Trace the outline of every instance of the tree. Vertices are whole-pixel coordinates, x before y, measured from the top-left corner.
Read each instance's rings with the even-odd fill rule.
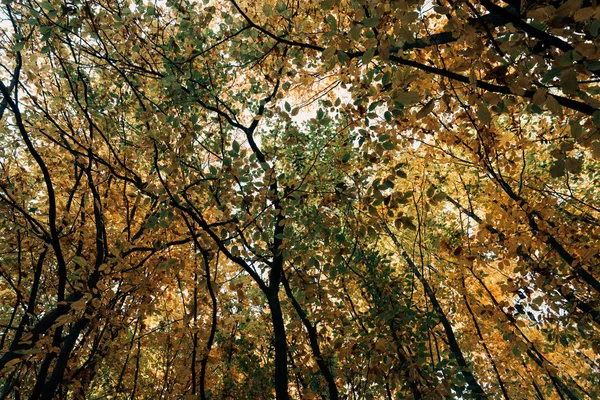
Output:
[[[57,398],[159,397],[220,398],[596,398],[599,374],[598,161],[600,146],[598,8],[594,2],[480,2],[268,1],[95,2],[7,1],[1,6],[4,19],[1,119],[3,153],[0,157],[1,256],[2,397]]]

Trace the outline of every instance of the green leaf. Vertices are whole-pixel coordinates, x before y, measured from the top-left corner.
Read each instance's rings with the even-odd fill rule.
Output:
[[[592,36],[597,37],[600,30],[600,20],[597,20],[593,22],[590,27],[590,32]]]
[[[331,14],[327,16],[326,20],[332,32],[336,32],[337,30],[337,22],[336,18],[332,15]]]
[[[324,110],[322,108],[318,108],[316,116],[317,120],[322,120],[324,118],[325,114]]]
[[[396,175],[399,177],[403,178],[407,178],[407,175],[405,171],[401,169],[397,169],[396,171]]]
[[[521,352],[518,346],[516,346],[512,348],[512,352],[515,356],[520,357],[521,353]]]
[[[22,51],[26,43],[25,41],[19,41],[21,42],[17,42],[13,48],[14,53],[15,52],[19,52]]]
[[[276,5],[276,11],[280,14],[284,13],[287,9],[287,4],[283,1],[279,0]]]
[[[394,143],[390,141],[385,141],[387,142],[382,143],[383,148],[387,150],[391,150],[395,149],[395,145]]]
[[[271,5],[265,2],[263,3],[263,7],[262,9],[265,15],[265,16],[269,17],[273,16],[273,9]]]
[[[545,74],[544,75],[541,79],[542,83],[547,83],[551,81],[555,78],[560,75],[560,73],[564,70],[561,68],[552,68]]]
[[[350,38],[356,41],[359,41],[361,37],[362,27],[361,25],[354,23],[351,26],[350,31],[350,35],[349,33]]]
[[[73,258],[73,262],[77,265],[83,267],[84,267],[87,265],[87,261],[82,257],[78,256],[74,256]]]
[[[361,58],[362,61],[365,65],[369,63],[372,59],[375,53],[376,49],[374,48],[369,48],[371,49],[367,49],[363,54]]]
[[[43,9],[49,12],[55,10],[54,6],[48,1],[42,1],[40,4]]]
[[[144,227],[147,229],[153,229],[156,225],[158,221],[158,218],[155,216],[153,215],[149,217]]]
[[[413,218],[408,216],[402,216],[399,220],[400,223],[403,227],[413,231],[417,230],[416,229],[416,227],[413,222]]]
[[[323,0],[321,4],[321,8],[326,11],[331,9],[333,5],[333,0]]]
[[[349,61],[349,57],[348,56],[345,52],[341,51],[337,51],[337,56],[340,63],[340,64],[344,65],[345,64]]]
[[[596,111],[595,111],[592,116],[593,125],[597,127],[600,127],[600,110]]]
[[[392,181],[388,179],[387,179],[378,187],[380,190],[384,190],[388,189],[393,188],[394,185]]]
[[[379,23],[380,22],[379,18],[375,17],[371,17],[373,18],[364,18],[362,22],[362,25],[367,28],[372,28],[376,27]]]
[[[388,85],[391,81],[391,76],[390,72],[385,72],[383,75],[382,80],[382,84],[384,85]]]

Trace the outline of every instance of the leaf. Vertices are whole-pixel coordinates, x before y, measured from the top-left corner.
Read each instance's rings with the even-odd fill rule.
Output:
[[[422,95],[417,92],[413,91],[400,91],[396,94],[395,99],[397,101],[403,105],[411,105],[417,103],[421,100]]]
[[[546,98],[548,91],[546,88],[538,88],[532,98],[532,103],[536,105],[540,105],[540,106],[544,104],[546,100]]]
[[[287,10],[287,6],[286,2],[282,1],[283,0],[278,0],[276,4],[276,11],[281,15]]]
[[[512,348],[512,352],[516,357],[520,357],[521,353],[521,351],[519,347],[517,346],[513,346]]]
[[[396,175],[402,178],[407,178],[407,174],[406,173],[403,169],[400,168],[396,170]]]
[[[390,180],[385,180],[382,184],[377,187],[381,190],[384,190],[389,189],[394,187],[394,185],[392,181]]]
[[[430,185],[426,192],[426,196],[429,198],[430,198],[434,195],[436,188],[434,185]]]
[[[85,259],[85,258],[78,256],[74,256],[73,258],[73,262],[79,266],[83,267],[87,266],[87,262]]]
[[[575,73],[572,69],[569,69],[560,74],[560,85],[564,92],[570,94],[575,94],[579,87],[577,79]]]
[[[147,229],[153,229],[156,225],[158,223],[158,219],[156,216],[152,215],[151,215],[146,223],[144,227]]]
[[[336,18],[332,15],[331,14],[327,16],[326,20],[329,26],[330,31],[335,32],[337,31],[337,22]]]
[[[333,46],[330,46],[323,51],[322,56],[324,61],[327,61],[332,58],[335,53],[336,53],[336,49],[335,45],[331,45]]]
[[[554,97],[554,96],[549,95],[551,96],[547,96],[546,103],[546,105],[550,111],[554,114],[560,117],[563,115],[562,108],[560,104],[558,102]]]
[[[81,299],[71,304],[71,309],[76,311],[80,311],[85,309],[86,305],[86,299],[84,298]]]
[[[15,52],[19,52],[23,50],[25,46],[26,42],[25,41],[22,41],[18,42],[14,45],[13,50]]]
[[[491,121],[491,114],[486,104],[483,103],[478,106],[477,111],[477,116],[481,123],[485,125],[489,125]]]
[[[266,17],[270,17],[274,14],[272,6],[267,2],[263,2],[262,10]]]
[[[426,116],[434,109],[435,105],[435,101],[436,100],[432,99],[430,101],[417,112],[416,117],[417,120],[424,118]]]
[[[373,18],[364,18],[361,23],[364,27],[368,28],[372,28],[376,27],[379,23],[380,22],[379,18],[375,17],[371,17]]]
[[[42,1],[40,4],[42,8],[48,12],[53,11],[55,11],[55,9],[53,5],[48,1]]]
[[[367,49],[361,57],[362,62],[366,65],[367,64],[371,61],[375,53],[376,49],[374,48],[369,48],[371,49]]]
[[[330,10],[332,7],[334,2],[332,1],[334,0],[323,0],[321,3],[321,8],[326,11]]]
[[[577,158],[570,157],[565,159],[565,169],[569,172],[575,174],[580,174],[582,170],[583,162],[583,160],[578,158]]]
[[[403,227],[408,229],[412,231],[416,231],[417,228],[416,227],[413,222],[413,218],[412,217],[404,216],[400,218],[400,221]]]
[[[593,37],[597,37],[600,30],[600,20],[593,21],[590,27],[590,32]]]
[[[343,65],[347,63],[348,63],[349,59],[348,55],[345,52],[341,51],[337,51],[337,54],[338,60],[342,66]]]
[[[445,200],[447,196],[446,193],[442,192],[437,192],[431,199],[434,204],[440,203],[438,202]]]
[[[361,25],[354,23],[353,22],[350,28],[350,32],[349,34],[350,38],[354,40],[355,41],[359,41],[361,37],[362,27]]]
[[[556,160],[553,164],[550,169],[550,173],[552,177],[557,178],[561,177],[565,175],[565,170],[566,168],[565,161],[561,159],[562,160]]]
[[[9,368],[20,363],[23,360],[20,358],[15,358],[13,359],[8,361],[4,364],[4,368]]]

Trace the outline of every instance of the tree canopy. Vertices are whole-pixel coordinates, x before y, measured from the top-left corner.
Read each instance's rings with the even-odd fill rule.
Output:
[[[0,338],[0,398],[59,399],[155,398],[218,399],[594,399],[600,397],[600,9],[595,0],[428,0],[170,0],[155,2],[144,0],[2,0],[0,7]]]

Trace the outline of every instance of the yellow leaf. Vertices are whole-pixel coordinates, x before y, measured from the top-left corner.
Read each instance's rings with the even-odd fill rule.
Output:
[[[593,7],[584,7],[575,12],[576,13],[572,16],[576,22],[580,22],[593,18],[596,11]]]
[[[395,95],[395,100],[399,102],[404,105],[410,105],[419,102],[422,96],[418,93],[413,91],[408,91],[406,92],[400,91]]]
[[[9,361],[5,364],[5,368],[7,368],[15,365],[20,363],[21,361],[21,359],[20,358],[16,358]]]
[[[573,15],[577,10],[579,10],[582,4],[582,0],[568,0],[559,7],[556,11],[556,15],[558,16],[565,17]]]
[[[84,298],[81,299],[71,304],[71,308],[74,310],[79,311],[84,309],[86,305],[86,299]]]

